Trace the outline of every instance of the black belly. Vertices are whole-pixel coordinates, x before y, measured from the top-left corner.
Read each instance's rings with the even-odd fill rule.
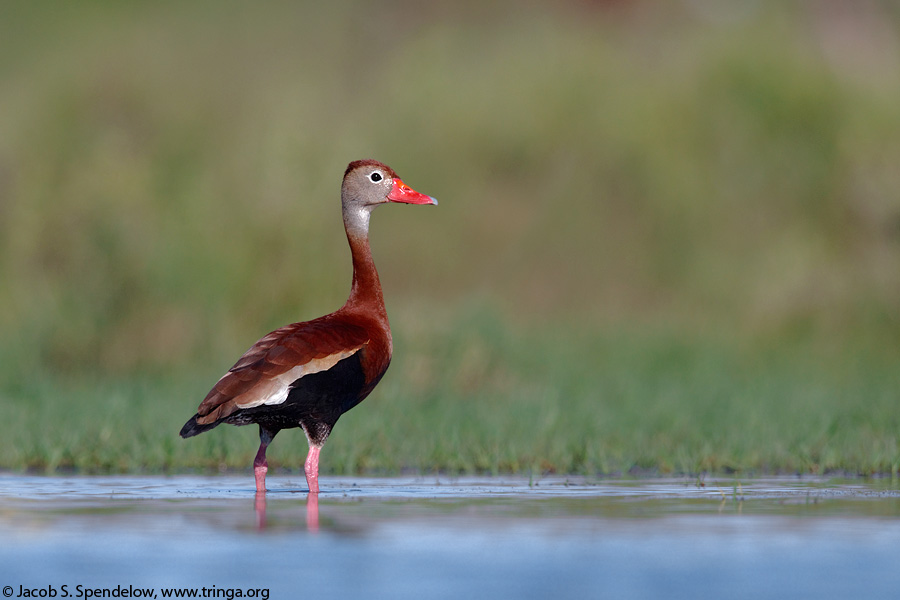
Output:
[[[227,422],[241,425],[255,423],[275,434],[280,430],[302,426],[313,443],[323,444],[340,416],[364,399],[365,379],[358,352],[338,362],[330,369],[301,377],[292,384],[285,402],[275,405],[263,405],[251,408],[238,410],[227,418]]]

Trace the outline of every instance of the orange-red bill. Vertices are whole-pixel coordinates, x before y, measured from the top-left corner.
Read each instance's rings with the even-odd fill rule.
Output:
[[[427,204],[438,205],[437,199],[415,191],[398,178],[394,178],[392,188],[387,197],[389,201],[402,203],[415,204]]]

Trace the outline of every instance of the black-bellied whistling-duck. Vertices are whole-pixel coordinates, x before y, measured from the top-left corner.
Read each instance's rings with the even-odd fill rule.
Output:
[[[253,345],[216,384],[199,406],[197,413],[181,428],[180,437],[187,438],[209,430],[223,423],[238,425],[259,424],[260,445],[253,464],[257,491],[265,493],[266,449],[280,429],[303,428],[309,443],[309,452],[304,466],[310,493],[318,493],[318,462],[320,450],[341,415],[361,402],[376,386],[389,366],[392,354],[392,340],[380,283],[370,250],[368,236],[370,214],[376,206],[390,202],[413,204],[438,204],[435,199],[415,191],[406,185],[390,167],[373,160],[351,162],[345,171],[341,191],[343,220],[352,255],[353,275],[349,299],[338,311],[311,321],[291,324],[271,332]]]

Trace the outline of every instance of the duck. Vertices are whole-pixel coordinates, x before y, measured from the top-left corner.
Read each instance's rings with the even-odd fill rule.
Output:
[[[180,431],[181,438],[189,438],[211,430],[223,423],[239,426],[254,424],[258,425],[260,444],[253,463],[256,493],[265,493],[268,467],[266,451],[278,433],[284,429],[301,428],[310,447],[303,467],[310,494],[319,494],[318,472],[320,452],[340,417],[363,401],[376,387],[389,367],[393,350],[391,332],[380,282],[369,245],[369,224],[373,209],[386,204],[438,205],[437,199],[413,190],[388,166],[376,160],[368,159],[350,162],[344,173],[341,189],[342,218],[352,258],[352,281],[348,299],[340,309],[321,317],[281,327],[264,336],[251,346],[215,384]]]

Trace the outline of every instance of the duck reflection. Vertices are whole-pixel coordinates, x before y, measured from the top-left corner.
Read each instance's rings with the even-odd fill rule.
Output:
[[[318,533],[319,529],[319,516],[318,493],[307,493],[306,516],[306,520],[307,530],[312,533]],[[257,491],[255,495],[254,507],[256,515],[257,531],[264,531],[267,526],[267,519],[266,514],[267,504],[266,491]]]
[[[257,491],[255,495],[255,509],[257,521],[257,529],[260,531],[264,531],[266,527],[266,491]]]
[[[309,493],[307,496],[307,529],[312,533],[318,533],[319,529],[319,520],[318,493]]]

